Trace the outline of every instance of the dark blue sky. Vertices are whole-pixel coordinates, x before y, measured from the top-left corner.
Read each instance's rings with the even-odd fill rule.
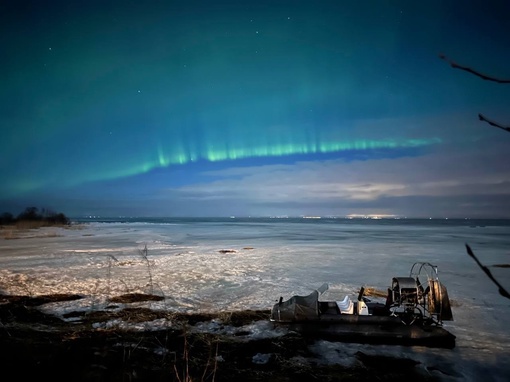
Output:
[[[0,210],[17,214],[29,206],[51,209],[72,216],[148,216],[389,215],[415,217],[510,217],[510,134],[478,120],[479,112],[506,125],[510,124],[510,85],[493,83],[451,67],[437,56],[442,53],[459,63],[498,77],[510,78],[510,3],[506,1],[334,1],[13,1],[0,3],[0,92],[1,162]]]

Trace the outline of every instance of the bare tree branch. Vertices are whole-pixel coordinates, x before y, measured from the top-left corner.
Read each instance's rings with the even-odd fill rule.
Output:
[[[480,262],[474,254],[468,244],[466,244],[466,247],[468,255],[472,257],[476,262],[478,265],[495,284],[498,288],[499,293],[504,297],[509,298],[510,300],[510,293],[504,289],[501,285],[494,277],[488,268],[480,263]]]
[[[483,74],[468,67],[460,65],[446,57],[444,54],[439,54],[439,58],[443,59],[449,63],[451,67],[462,70],[466,71],[485,80],[506,84],[510,84],[510,80],[505,80]],[[510,127],[504,126],[487,118],[479,113],[478,116],[480,120],[485,122],[492,126],[500,128],[506,131],[510,132]]]
[[[510,80],[505,80],[493,77],[483,74],[468,67],[460,65],[449,59],[443,54],[439,54],[440,58],[448,62],[452,68],[463,70],[468,72],[484,80],[496,82],[498,83],[509,84]],[[498,288],[499,294],[506,298],[510,299],[510,294],[494,277],[490,271],[489,268],[480,263],[480,262],[473,252],[468,244],[465,244],[468,255],[474,259],[477,264],[493,282]],[[479,113],[478,116],[479,120],[487,123],[492,126],[497,127],[506,131],[510,133],[510,126],[504,126],[487,118]]]
[[[510,126],[508,127],[503,126],[496,122],[490,120],[481,114],[478,114],[479,120],[486,122],[492,126],[494,126],[502,129],[506,131],[510,132]]]
[[[443,54],[439,54],[439,57],[449,63],[451,67],[462,70],[466,71],[479,77],[483,79],[484,80],[491,81],[499,83],[510,83],[510,80],[501,79],[483,74],[479,72],[472,69],[472,68],[460,65],[453,61],[449,59]]]

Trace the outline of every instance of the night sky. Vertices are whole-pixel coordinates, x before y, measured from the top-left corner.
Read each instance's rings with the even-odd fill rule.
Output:
[[[31,206],[62,212],[69,216],[329,216],[368,215],[447,218],[510,217],[510,133],[478,119],[478,112],[506,126],[510,125],[510,85],[486,81],[439,58],[441,53],[458,63],[499,78],[510,79],[510,1],[462,1],[264,1],[7,1],[0,2],[0,211],[16,214]]]

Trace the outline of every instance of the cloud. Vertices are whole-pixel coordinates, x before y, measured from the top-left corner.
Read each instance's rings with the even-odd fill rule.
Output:
[[[376,207],[378,200],[385,209],[403,209],[397,199],[408,200],[420,198],[429,202],[440,199],[453,201],[457,198],[468,199],[471,207],[476,206],[476,196],[481,199],[499,196],[510,196],[510,174],[504,161],[501,161],[502,151],[506,150],[506,143],[493,145],[490,149],[475,146],[460,148],[449,146],[442,147],[441,151],[431,152],[419,157],[406,157],[352,161],[340,160],[304,161],[283,165],[284,164],[245,167],[231,167],[221,170],[205,172],[203,176],[218,179],[212,182],[199,183],[166,190],[172,198],[200,202],[228,201],[263,206],[301,206],[305,209],[311,206],[360,206],[364,205]],[[412,206],[407,206],[407,211],[412,214]]]

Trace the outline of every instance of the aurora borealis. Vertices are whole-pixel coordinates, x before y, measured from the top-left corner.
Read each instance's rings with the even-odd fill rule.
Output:
[[[18,213],[29,205],[61,211],[71,216],[164,216],[385,215],[427,217],[510,217],[509,134],[477,120],[478,112],[510,125],[510,86],[488,82],[452,68],[437,56],[441,54],[495,76],[510,77],[510,4],[505,1],[434,1],[421,4],[405,1],[131,1],[10,1],[0,4],[1,86],[0,90],[1,162],[0,212]]]

